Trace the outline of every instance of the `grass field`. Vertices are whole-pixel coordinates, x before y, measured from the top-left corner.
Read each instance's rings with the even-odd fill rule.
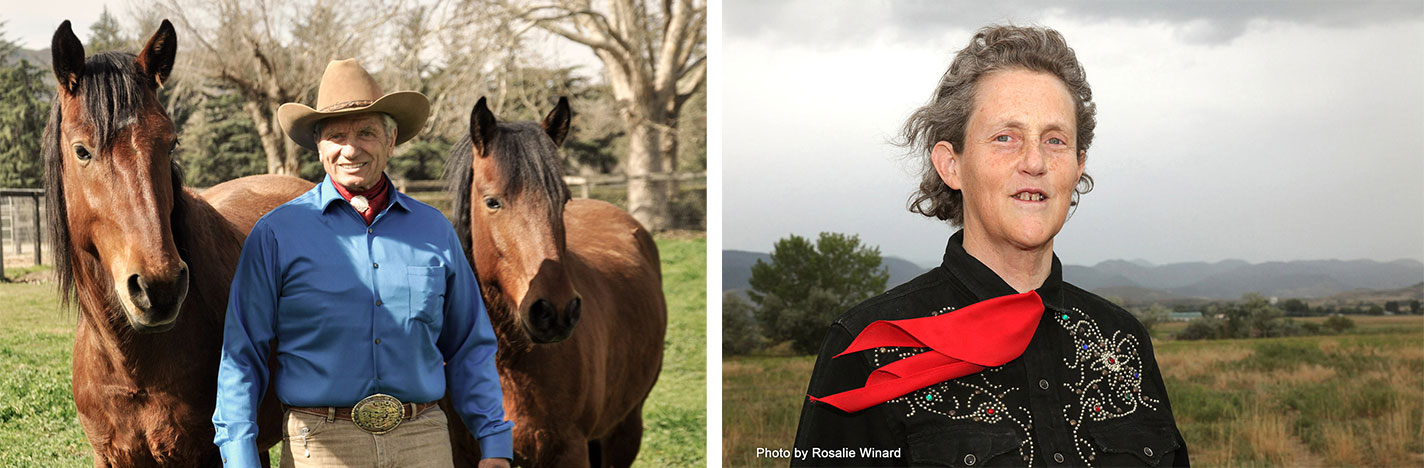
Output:
[[[70,375],[71,349],[77,314],[59,311],[54,284],[0,283],[0,467],[93,467],[91,451],[77,419],[71,393]],[[706,239],[682,237],[658,240],[669,310],[669,324],[662,373],[644,409],[645,429],[643,446],[636,467],[676,467],[705,465],[706,410],[705,327]]]
[[[1193,464],[1201,466],[1424,466],[1424,346],[1424,317],[1359,317],[1355,334],[1246,340],[1193,341],[1153,340],[1177,422],[1189,447]],[[785,466],[786,460],[756,459],[756,447],[790,448],[801,403],[814,361],[813,357],[751,356],[723,360],[723,461],[728,466]]]

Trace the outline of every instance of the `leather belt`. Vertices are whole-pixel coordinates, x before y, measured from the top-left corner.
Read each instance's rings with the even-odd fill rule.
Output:
[[[423,403],[403,403],[393,397],[383,394],[375,394],[365,398],[352,407],[347,408],[331,407],[287,407],[291,411],[335,419],[352,421],[358,427],[374,434],[382,434],[394,429],[403,420],[412,420],[428,409],[437,405],[435,401]]]

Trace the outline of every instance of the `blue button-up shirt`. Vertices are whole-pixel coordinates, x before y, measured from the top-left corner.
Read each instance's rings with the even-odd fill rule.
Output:
[[[368,227],[358,213],[337,193],[329,177],[309,191],[272,211],[257,222],[245,243],[231,288],[218,381],[218,398],[214,415],[215,439],[227,466],[258,466],[256,413],[269,377],[268,358],[271,341],[276,339],[276,367],[270,371],[279,401],[293,407],[349,406],[374,393],[389,394],[404,402],[426,402],[440,399],[449,387],[455,409],[478,440],[484,457],[512,457],[512,423],[504,419],[501,390],[495,365],[496,341],[474,277],[452,227],[440,211],[393,190],[389,205]]]

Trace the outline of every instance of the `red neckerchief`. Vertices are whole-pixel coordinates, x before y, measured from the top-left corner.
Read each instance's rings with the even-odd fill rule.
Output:
[[[1022,354],[1034,334],[1044,310],[1043,301],[1035,291],[989,299],[937,316],[891,321],[876,321],[864,328],[847,348],[835,357],[878,347],[927,347],[931,350],[890,363],[873,371],[863,387],[819,398],[808,395],[812,401],[828,404],[847,412],[856,412],[934,384],[979,372],[988,367],[1004,365]]]
[[[383,175],[380,182],[376,185],[364,191],[358,192],[349,192],[347,188],[333,181],[333,185],[341,196],[349,203],[353,196],[359,195],[367,198],[368,202],[368,207],[367,211],[363,213],[358,211],[368,226],[373,222],[377,214],[384,210],[390,199],[390,195],[388,179]]]

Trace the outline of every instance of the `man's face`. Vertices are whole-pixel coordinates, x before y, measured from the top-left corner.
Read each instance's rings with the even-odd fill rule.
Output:
[[[334,182],[352,191],[364,191],[379,182],[393,149],[394,141],[385,128],[382,115],[375,113],[364,113],[324,119],[317,143],[320,159],[326,172]]]
[[[980,78],[973,110],[966,131],[964,148],[953,148],[953,164],[945,183],[962,191],[964,200],[964,228],[978,233],[990,242],[1010,245],[1023,251],[1048,245],[1064,224],[1075,186],[1084,169],[1077,150],[1074,103],[1065,85],[1053,75],[1019,69],[1011,69],[992,73]]]

